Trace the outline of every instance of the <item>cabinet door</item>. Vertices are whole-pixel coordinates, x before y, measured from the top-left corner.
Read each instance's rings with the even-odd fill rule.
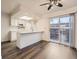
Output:
[[[11,19],[11,26],[18,26],[18,20],[16,19]]]
[[[11,41],[16,41],[17,39],[17,32],[15,31],[11,31]]]

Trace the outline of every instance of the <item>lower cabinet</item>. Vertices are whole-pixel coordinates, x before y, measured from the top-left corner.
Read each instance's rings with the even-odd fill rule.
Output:
[[[9,41],[16,41],[17,39],[17,32],[15,31],[11,31],[11,40]]]

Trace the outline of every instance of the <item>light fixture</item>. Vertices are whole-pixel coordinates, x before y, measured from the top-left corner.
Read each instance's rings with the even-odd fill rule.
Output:
[[[63,4],[60,3],[61,0],[49,0],[49,2],[42,4],[39,6],[49,5],[48,8],[49,11],[51,9],[53,5],[55,5],[59,7],[63,7]]]
[[[20,19],[29,20],[33,19],[32,18],[27,16],[23,16],[21,17],[20,18]]]

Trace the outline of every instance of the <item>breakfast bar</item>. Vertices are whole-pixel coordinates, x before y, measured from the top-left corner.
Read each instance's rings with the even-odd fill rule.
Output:
[[[33,44],[40,41],[41,39],[42,41],[42,36],[43,32],[22,32],[18,33],[18,38],[16,44],[19,49],[21,49]]]

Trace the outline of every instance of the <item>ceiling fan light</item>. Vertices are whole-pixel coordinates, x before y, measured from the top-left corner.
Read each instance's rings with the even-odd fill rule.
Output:
[[[54,2],[51,2],[51,4],[54,4]]]
[[[20,19],[29,20],[33,19],[32,18],[27,16],[23,16],[21,17],[20,18]]]
[[[55,4],[58,5],[58,3]]]
[[[54,9],[54,7],[51,7],[51,9]]]

